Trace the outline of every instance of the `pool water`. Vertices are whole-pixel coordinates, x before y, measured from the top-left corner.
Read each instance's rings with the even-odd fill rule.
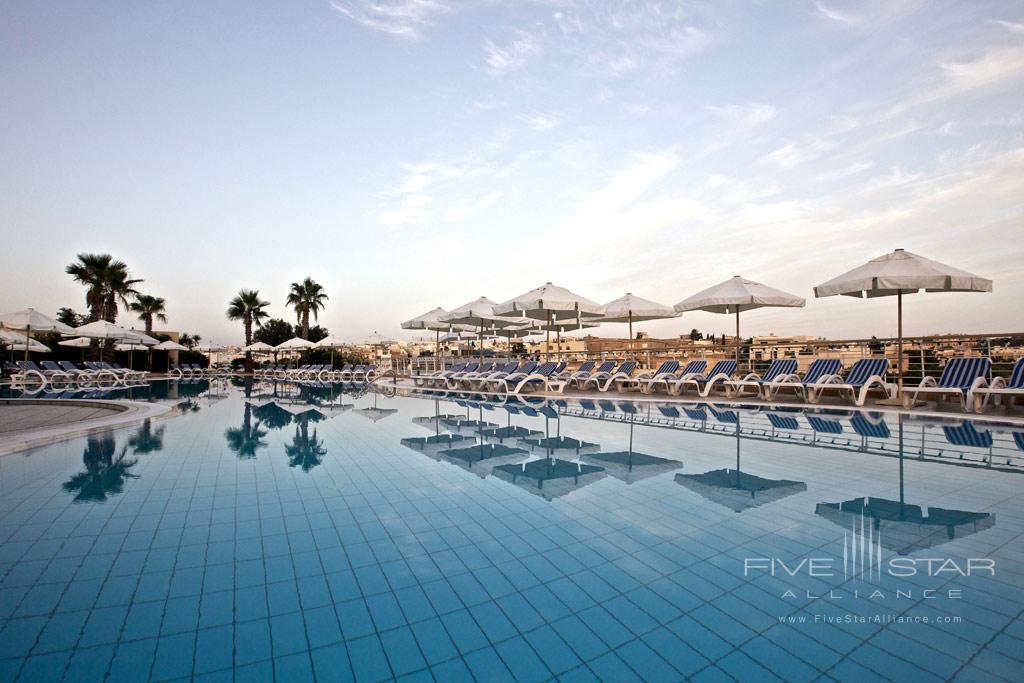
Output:
[[[810,413],[731,406],[583,400],[499,404],[440,396],[391,396],[342,385],[204,382],[155,383],[133,397],[175,404],[174,417],[0,457],[0,680],[409,680],[837,680],[1019,680],[1024,651],[1024,426],[831,410]]]

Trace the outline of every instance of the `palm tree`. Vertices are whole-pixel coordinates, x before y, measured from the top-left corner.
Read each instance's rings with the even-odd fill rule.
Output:
[[[287,297],[286,304],[294,308],[297,316],[297,322],[301,326],[303,339],[308,339],[310,326],[310,314],[312,313],[314,320],[318,320],[318,312],[324,309],[325,303],[329,298],[321,285],[313,281],[310,277],[306,277],[301,283],[292,283],[290,292]]]
[[[300,467],[304,472],[308,472],[317,465],[321,464],[323,458],[328,453],[323,441],[318,439],[316,428],[310,436],[308,425],[312,418],[308,413],[296,417],[298,423],[291,444],[285,444],[285,449],[289,462],[289,467]]]
[[[194,346],[198,345],[202,338],[197,334],[192,334],[182,333],[179,338],[179,343],[191,350]]]
[[[250,459],[255,457],[258,449],[266,447],[267,443],[263,438],[269,434],[267,430],[263,429],[260,422],[252,423],[252,406],[247,402],[244,409],[243,422],[240,428],[229,428],[225,430],[225,437],[227,441],[228,448],[243,459]]]
[[[129,306],[130,310],[139,314],[137,318],[145,324],[145,333],[151,336],[153,332],[153,323],[154,319],[164,323],[168,322],[167,321],[164,298],[148,295],[138,294],[135,299]]]
[[[87,287],[86,299],[91,321],[104,320],[115,323],[117,315],[119,303],[128,308],[130,298],[137,295],[135,288],[143,280],[130,278],[127,266],[124,262],[115,259],[109,254],[83,254],[78,255],[78,260],[66,267],[66,272],[78,282]]]
[[[83,454],[84,472],[80,472],[63,484],[62,488],[69,493],[76,493],[75,501],[106,501],[108,494],[121,493],[127,479],[139,477],[129,471],[138,461],[126,458],[127,446],[123,447],[119,453],[116,452],[116,441],[111,433],[88,435],[86,448]]]
[[[269,314],[264,310],[271,303],[260,299],[258,290],[247,290],[243,289],[230,301],[226,314],[228,319],[243,321],[245,332],[245,345],[249,346],[252,342],[252,336],[253,324],[259,327],[264,319],[268,318]],[[246,373],[252,373],[252,358],[251,353],[247,352],[245,361]]]
[[[61,307],[58,311],[56,317],[58,321],[71,327],[78,327],[88,322],[89,322],[89,316],[79,314],[70,307]]]

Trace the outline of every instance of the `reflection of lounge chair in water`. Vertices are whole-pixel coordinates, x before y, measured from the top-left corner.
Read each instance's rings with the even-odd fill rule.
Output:
[[[933,507],[928,508],[926,516],[920,506],[904,504],[892,500],[877,498],[858,498],[839,503],[821,503],[816,506],[815,513],[847,529],[862,518],[872,524],[874,537],[881,546],[902,554],[930,548],[992,527],[995,523],[995,516],[989,513],[973,512]]]

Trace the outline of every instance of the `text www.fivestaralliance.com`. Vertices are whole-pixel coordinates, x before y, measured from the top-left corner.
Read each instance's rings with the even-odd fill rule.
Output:
[[[962,622],[962,616],[941,616],[885,615],[881,614],[867,615],[848,614],[834,615],[812,614],[814,615],[795,615],[779,616],[778,621],[783,624],[800,625],[876,624],[880,625],[893,624],[958,624]]]

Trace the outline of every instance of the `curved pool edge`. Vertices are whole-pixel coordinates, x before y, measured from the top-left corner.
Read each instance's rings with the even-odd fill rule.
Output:
[[[165,417],[173,410],[171,405],[133,401],[120,401],[85,399],[67,399],[5,398],[0,400],[0,405],[65,406],[73,405],[99,408],[112,413],[98,418],[82,421],[74,421],[43,428],[33,428],[9,433],[0,437],[0,457],[75,438],[99,431],[132,425],[149,419]]]

